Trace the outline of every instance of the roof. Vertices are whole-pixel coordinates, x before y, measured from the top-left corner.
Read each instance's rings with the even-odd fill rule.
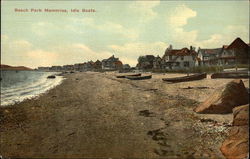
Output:
[[[205,54],[208,55],[215,54],[219,54],[222,50],[222,48],[217,48],[213,49],[199,49],[199,51],[197,51],[202,53],[200,54],[204,54],[203,55]]]
[[[113,54],[112,56],[107,59],[103,59],[102,62],[113,61],[118,61],[119,59],[120,58],[115,58]]]
[[[93,63],[95,64],[101,64],[101,61],[97,60],[97,61]]]
[[[202,60],[198,57],[194,58],[198,61],[200,61]]]
[[[194,50],[190,50],[187,48],[183,48],[179,50],[174,49],[170,50],[166,50],[164,57],[166,55],[170,56],[168,55],[183,56],[196,55],[197,54]]]
[[[118,60],[118,61],[113,62],[116,64],[114,65],[123,65],[121,61]]]
[[[230,45],[223,45],[222,48],[224,49],[228,49],[226,48]]]
[[[248,46],[243,40],[238,37],[239,38],[237,38],[225,49],[239,49],[244,48],[242,49],[247,48],[248,48]]]

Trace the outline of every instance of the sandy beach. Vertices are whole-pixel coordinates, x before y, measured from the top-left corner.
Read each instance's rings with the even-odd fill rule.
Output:
[[[65,79],[62,84],[56,87],[36,98],[27,100],[12,106],[4,107],[0,107],[0,134],[1,138],[0,149],[0,154],[4,157],[29,157],[64,158],[95,158],[99,157],[112,158],[203,158],[224,158],[219,149],[223,140],[226,137],[232,121],[232,114],[219,115],[205,114],[198,114],[192,111],[196,106],[207,98],[218,88],[227,84],[231,79],[211,79],[208,75],[208,78],[203,80],[170,84],[162,81],[162,77],[173,77],[182,76],[185,74],[152,74],[153,78],[148,80],[134,81],[126,79],[119,79],[115,77],[116,72],[108,72],[104,73],[92,72],[79,72],[65,75]],[[245,86],[248,87],[249,79],[243,79]],[[190,89],[186,88],[194,87]]]

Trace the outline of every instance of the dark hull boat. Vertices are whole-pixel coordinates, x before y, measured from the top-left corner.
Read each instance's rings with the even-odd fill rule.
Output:
[[[126,76],[127,79],[134,80],[140,80],[151,79],[152,77],[152,75],[147,75],[149,76]]]
[[[218,78],[249,78],[250,76],[248,73],[249,72],[223,72],[219,73],[215,73],[211,75],[212,80],[213,79]]]
[[[119,75],[115,77],[120,78],[126,78],[127,76],[130,77],[131,76],[132,77],[137,76],[141,76],[141,74],[139,72],[138,74],[134,74],[126,75]]]
[[[205,73],[198,73],[200,74],[195,74],[193,75],[180,77],[172,78],[164,78],[161,80],[174,83],[175,82],[185,82],[189,81],[200,80],[206,78],[207,74]]]

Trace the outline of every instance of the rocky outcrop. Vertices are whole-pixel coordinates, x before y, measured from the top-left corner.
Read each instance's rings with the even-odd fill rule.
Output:
[[[249,116],[248,117],[249,109],[249,105],[245,105],[243,106],[238,107],[234,109],[233,110],[234,117],[233,124],[234,125],[231,129],[229,133],[229,135],[223,143],[220,149],[223,155],[228,159],[242,159],[247,158],[247,156],[249,153],[249,146],[248,148],[249,142],[249,128],[248,124]]]
[[[232,113],[232,109],[235,107],[249,103],[248,99],[248,93],[242,81],[243,80],[237,79],[230,82],[224,87],[217,89],[210,97],[197,107],[194,110],[195,112],[200,113],[219,114],[221,114]]]
[[[233,122],[233,126],[241,126],[248,125],[249,123],[249,118],[248,120],[249,112],[249,104],[247,105],[245,105],[237,107],[233,109],[233,113],[234,117]]]

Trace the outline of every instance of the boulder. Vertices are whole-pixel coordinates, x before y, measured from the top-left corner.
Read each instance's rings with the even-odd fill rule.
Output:
[[[233,115],[234,117],[233,122],[233,126],[241,126],[248,125],[249,123],[249,104],[247,105],[245,105],[237,107],[233,109]]]
[[[248,99],[248,93],[242,81],[243,80],[237,79],[230,82],[224,87],[222,87],[218,89],[206,100],[204,102],[194,109],[195,112],[200,113],[217,114],[221,114],[232,113],[233,108],[242,105],[247,104],[249,103]]]
[[[240,106],[233,109],[233,113],[234,117],[233,122],[233,126],[230,131],[228,136],[223,143],[220,149],[224,156],[228,159],[240,159],[247,158],[247,156],[249,153],[249,146],[248,148],[249,142],[249,127],[248,123],[249,117],[248,115],[249,111],[249,105],[242,105],[244,106]]]
[[[243,159],[247,158],[248,152],[249,154],[249,149],[248,144],[249,146],[249,139],[248,141],[249,135],[249,131],[248,133],[249,126],[247,125],[243,126],[235,126],[230,130],[229,137],[225,139],[220,149],[223,155],[228,159]]]

